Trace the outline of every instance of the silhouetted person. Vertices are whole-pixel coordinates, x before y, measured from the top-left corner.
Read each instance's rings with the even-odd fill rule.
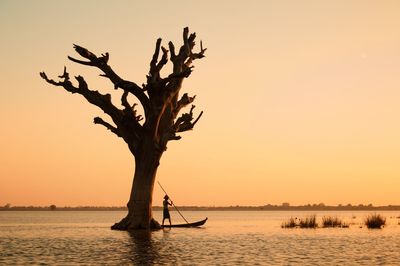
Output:
[[[164,220],[167,219],[169,220],[169,224],[171,225],[171,222],[170,215],[168,207],[169,205],[172,206],[172,200],[170,203],[168,195],[166,195],[164,196],[163,207],[163,217],[162,226],[164,226]]]

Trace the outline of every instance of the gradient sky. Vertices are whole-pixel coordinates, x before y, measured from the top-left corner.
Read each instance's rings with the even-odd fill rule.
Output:
[[[97,75],[99,71],[69,62],[67,55],[75,56],[72,43],[81,44],[97,54],[110,52],[110,65],[123,77],[141,84],[145,80],[156,39],[162,36],[165,46],[170,39],[177,46],[181,44],[182,29],[186,26],[195,31],[208,49],[205,58],[195,62],[195,70],[181,91],[196,95],[197,111],[204,110],[204,115],[192,132],[185,133],[182,140],[170,143],[162,158],[157,177],[177,205],[203,205],[212,206],[280,204],[285,201],[295,205],[308,203],[343,204],[400,204],[400,15],[400,1],[176,1],[73,1],[14,1],[0,0],[1,47],[0,52],[0,205],[92,205],[121,206],[126,204],[132,184],[134,161],[123,141],[92,121],[95,116],[105,116],[81,97],[45,83],[39,76],[40,70],[52,77],[61,74],[65,64],[71,75],[84,75],[90,86],[103,91],[112,90],[112,85]],[[163,192],[155,186],[154,205],[161,205]]]

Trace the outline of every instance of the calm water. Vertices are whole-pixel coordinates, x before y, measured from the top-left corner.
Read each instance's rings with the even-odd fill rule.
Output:
[[[185,212],[186,217],[190,222],[209,217],[205,227],[197,229],[174,229],[151,232],[138,232],[130,233],[109,230],[110,226],[124,216],[125,212],[113,211],[85,211],[7,212],[0,212],[0,264],[22,265],[31,264],[56,264],[65,265],[78,264],[93,265],[104,264],[111,265],[124,264],[147,265],[157,264],[190,265],[400,265],[400,218],[400,212],[378,212],[387,217],[387,226],[380,230],[370,230],[360,227],[365,216],[372,212],[280,212],[259,211]],[[350,228],[326,229],[281,229],[281,222],[291,217],[303,217],[315,213],[320,220],[323,215],[337,215],[350,224]],[[177,213],[171,212],[173,221],[182,222]],[[155,218],[160,221],[161,212],[155,212]]]

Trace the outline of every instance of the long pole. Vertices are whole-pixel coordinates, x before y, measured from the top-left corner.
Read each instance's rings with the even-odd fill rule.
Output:
[[[181,213],[175,205],[170,197],[168,196],[170,199],[173,206],[180,215],[185,221],[188,225],[189,223]],[[168,195],[168,194],[164,189],[158,180],[158,183],[159,185],[166,195]]]

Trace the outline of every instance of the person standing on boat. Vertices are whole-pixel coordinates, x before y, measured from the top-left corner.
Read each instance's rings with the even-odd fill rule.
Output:
[[[168,195],[166,195],[164,196],[163,207],[163,215],[162,226],[164,226],[164,220],[167,219],[169,220],[169,224],[171,225],[171,220],[169,211],[168,207],[169,205],[172,206],[172,201],[169,201],[169,199]]]

